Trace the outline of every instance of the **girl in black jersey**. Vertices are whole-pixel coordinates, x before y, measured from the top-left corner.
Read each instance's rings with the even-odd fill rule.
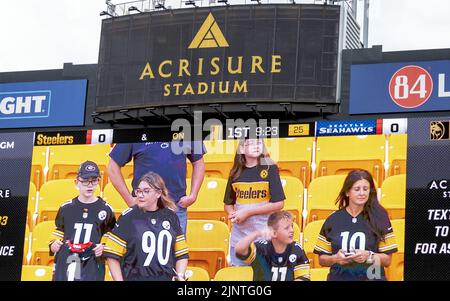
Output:
[[[388,267],[391,262],[391,254],[397,251],[397,246],[394,233],[386,210],[379,204],[373,178],[367,170],[353,170],[347,176],[336,201],[339,209],[329,216],[324,223],[320,232],[314,251],[319,257],[319,262],[321,266],[331,267],[327,280],[386,280],[383,267]]]
[[[138,203],[123,212],[113,230],[105,235],[106,243],[104,251],[113,279],[117,281],[167,280],[183,280],[188,262],[188,250],[184,234],[180,226],[179,220],[175,212],[176,206],[168,195],[168,191],[162,178],[154,172],[149,172],[142,177],[135,192]]]

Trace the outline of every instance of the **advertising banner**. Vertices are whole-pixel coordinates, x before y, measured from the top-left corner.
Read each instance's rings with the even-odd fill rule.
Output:
[[[80,126],[84,125],[85,106],[87,89],[87,80],[63,80],[61,81],[31,82],[0,84],[0,128],[16,128],[66,126]]]
[[[441,111],[450,110],[450,60],[439,60],[435,61],[425,61],[377,64],[361,64],[351,66],[350,97],[350,114],[369,114],[409,112]]]

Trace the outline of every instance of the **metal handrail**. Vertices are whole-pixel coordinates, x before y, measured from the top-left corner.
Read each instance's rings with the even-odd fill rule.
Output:
[[[255,4],[255,0],[229,0],[225,2],[220,2],[217,0],[141,0],[124,2],[115,4],[110,0],[106,1],[108,7],[108,12],[113,16],[121,16],[130,14],[130,7],[135,7],[138,12],[148,12],[163,9],[178,9],[190,7],[189,4],[195,3],[195,7],[204,7],[225,5],[230,5]],[[344,3],[348,9],[352,9],[348,2],[357,0],[260,0],[259,3],[270,4],[283,4],[281,3],[290,4],[338,4]]]

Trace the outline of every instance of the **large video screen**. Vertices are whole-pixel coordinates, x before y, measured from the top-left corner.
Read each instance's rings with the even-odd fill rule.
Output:
[[[269,102],[279,102],[336,104],[338,96],[336,95],[339,43],[340,13],[339,6],[329,5],[324,6],[301,4],[277,4],[273,5],[245,5],[157,11],[141,14],[131,14],[116,18],[103,20],[99,55],[96,112],[106,112],[115,110],[191,104]]]
[[[1,152],[2,176],[0,227],[2,232],[0,264],[7,268],[0,270],[0,278],[6,280],[52,280],[55,258],[49,248],[49,242],[61,232],[61,210],[82,192],[77,182],[80,164],[86,161],[96,162],[100,179],[94,183],[87,183],[93,194],[103,199],[118,222],[129,211],[127,203],[111,178],[111,157],[118,162],[121,177],[129,192],[136,191],[142,195],[135,173],[142,150],[151,151],[156,162],[163,166],[160,170],[169,190],[177,184],[187,192],[173,193],[172,198],[189,195],[199,176],[195,162],[203,158],[204,174],[194,203],[187,207],[186,238],[189,258],[185,276],[189,281],[200,280],[253,280],[256,272],[248,266],[235,266],[234,255],[239,236],[238,231],[249,217],[240,223],[235,220],[224,202],[233,195],[236,200],[235,206],[247,206],[265,202],[279,194],[273,183],[280,183],[283,206],[293,217],[292,239],[303,250],[309,266],[304,276],[313,281],[331,280],[340,273],[359,273],[362,265],[368,279],[395,281],[408,280],[447,279],[447,274],[438,272],[446,269],[448,246],[446,239],[448,235],[446,200],[449,194],[447,185],[449,154],[449,118],[425,118],[421,119],[387,119],[356,121],[327,121],[271,126],[258,130],[258,139],[240,139],[245,128],[222,128],[221,135],[210,135],[202,141],[203,145],[180,161],[172,161],[171,154],[182,145],[193,145],[192,141],[183,141],[183,134],[168,131],[156,133],[147,129],[125,130],[89,130],[85,131],[2,134]],[[367,221],[366,211],[354,217],[348,207],[359,200],[352,186],[345,188],[347,175],[355,170],[366,170],[373,180],[373,187],[368,180],[370,192],[386,214],[369,214],[370,223],[361,227],[361,221]],[[259,170],[241,183],[236,178],[237,158],[247,142],[259,145],[266,163],[269,169]],[[362,263],[355,257],[339,267],[326,261],[327,256],[335,255],[338,249],[344,256],[354,256],[358,250],[372,250],[382,260],[378,265],[366,260]],[[84,209],[76,225],[77,242],[84,243],[90,229],[84,221],[94,209]],[[113,280],[109,265],[105,263],[104,280]],[[347,193],[347,202],[335,203],[342,192]],[[78,279],[69,262],[66,275]],[[136,148],[124,155],[123,150],[131,145]],[[272,269],[274,280],[283,273]],[[237,178],[247,176],[245,166]],[[106,213],[98,214],[98,219],[105,220]],[[63,247],[74,242],[62,241]],[[170,155],[158,157],[159,151]],[[180,176],[170,175],[177,169]],[[146,255],[151,255],[149,242]],[[201,154],[194,160],[196,151]],[[174,183],[181,178],[183,183]],[[117,156],[122,147],[121,157]]]

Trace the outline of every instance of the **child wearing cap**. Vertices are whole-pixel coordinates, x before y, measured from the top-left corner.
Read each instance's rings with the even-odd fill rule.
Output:
[[[78,170],[77,177],[74,182],[79,191],[79,195],[68,201],[62,204],[58,211],[55,222],[56,228],[53,232],[49,246],[51,254],[55,254],[55,265],[53,277],[53,281],[89,281],[104,280],[104,259],[101,258],[104,247],[101,241],[103,234],[111,231],[114,226],[116,221],[112,207],[99,197],[95,196],[95,192],[100,178],[100,172],[96,163],[91,161],[86,161],[81,164]]]

